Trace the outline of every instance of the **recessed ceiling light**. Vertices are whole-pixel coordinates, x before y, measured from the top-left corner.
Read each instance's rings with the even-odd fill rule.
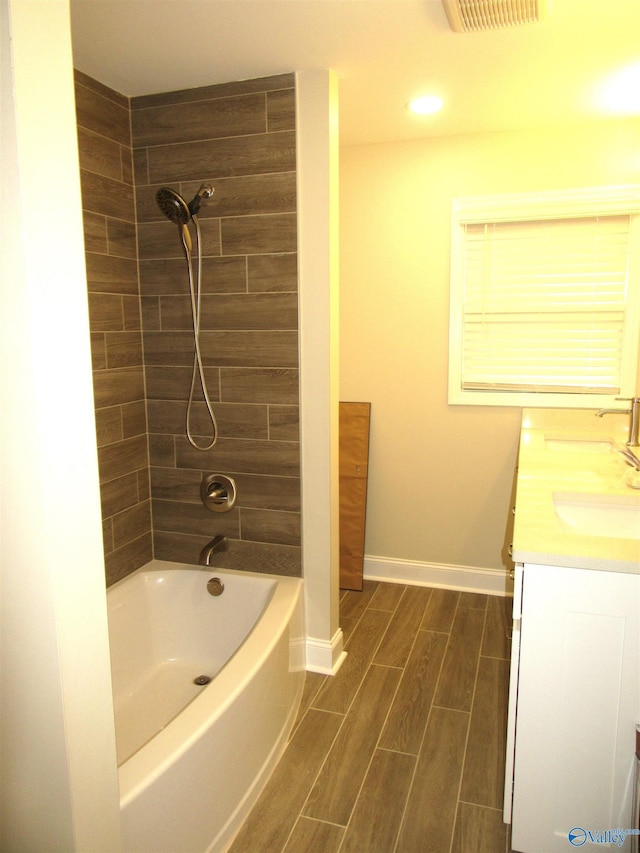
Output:
[[[419,97],[409,102],[408,107],[412,112],[421,115],[429,115],[437,112],[443,107],[443,100],[436,96],[428,95],[426,96]]]
[[[640,113],[640,63],[628,66],[608,79],[601,87],[599,91],[599,102],[601,107],[608,112],[624,115],[631,115]]]

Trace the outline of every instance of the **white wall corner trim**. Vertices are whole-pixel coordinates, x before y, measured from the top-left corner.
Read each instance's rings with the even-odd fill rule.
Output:
[[[318,638],[306,637],[306,671],[335,676],[344,661],[347,653],[343,650],[343,630],[339,627],[330,642]]]
[[[453,565],[425,563],[424,562],[365,555],[364,566],[364,578],[368,580],[434,587],[485,594],[503,596],[512,594],[513,584],[505,570]]]

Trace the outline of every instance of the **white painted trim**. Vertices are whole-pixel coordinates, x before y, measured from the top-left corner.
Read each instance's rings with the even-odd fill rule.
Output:
[[[306,637],[306,671],[329,675],[336,675],[346,657],[346,653],[343,649],[343,634],[342,629],[338,628],[330,642],[318,638]]]
[[[296,71],[296,109],[299,308],[300,338],[300,397],[302,548],[306,630],[312,642],[330,649],[339,623],[339,479],[338,434],[339,416],[338,233],[339,189],[338,185],[337,80],[335,73],[326,69]],[[335,662],[327,652],[320,654],[322,671],[336,669]]]
[[[427,586],[494,595],[503,596],[512,594],[513,584],[506,571],[485,568],[439,564],[372,556],[364,556],[364,579],[423,586]]]
[[[503,221],[510,221],[516,218],[541,220],[596,215],[605,215],[640,213],[640,184],[629,185],[574,188],[528,193],[455,198],[452,202],[452,210],[458,222],[464,224]]]

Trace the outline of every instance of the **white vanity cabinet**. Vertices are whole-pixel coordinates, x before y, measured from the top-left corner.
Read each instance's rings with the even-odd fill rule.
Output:
[[[632,795],[636,724],[640,723],[640,578],[638,574],[525,563],[517,567],[514,600],[514,633],[505,794],[505,819],[512,821],[512,849],[521,853],[563,853],[583,844],[591,850],[598,833],[631,827]],[[630,836],[622,847],[604,844],[604,849],[631,850]],[[577,830],[572,844],[568,839],[571,829]]]

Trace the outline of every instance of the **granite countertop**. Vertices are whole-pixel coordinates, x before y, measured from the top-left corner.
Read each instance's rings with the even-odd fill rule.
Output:
[[[518,562],[640,574],[640,539],[619,538],[570,532],[557,517],[553,502],[553,493],[606,496],[640,503],[640,491],[626,484],[625,479],[632,469],[614,449],[615,445],[623,446],[627,436],[628,416],[614,413],[598,419],[594,410],[570,410],[524,409],[520,442],[513,547],[513,560]]]

